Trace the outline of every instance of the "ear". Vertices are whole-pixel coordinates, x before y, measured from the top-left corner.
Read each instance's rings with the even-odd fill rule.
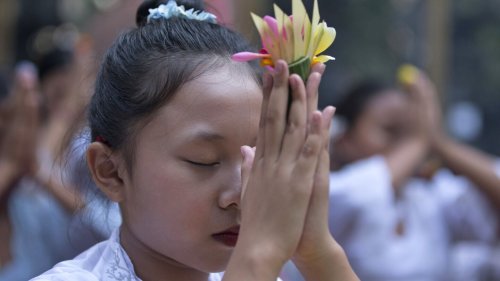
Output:
[[[115,202],[121,202],[124,198],[125,193],[124,178],[123,180],[124,173],[122,173],[122,159],[117,155],[113,154],[110,148],[104,144],[99,142],[92,142],[87,150],[86,157],[88,166],[94,181],[103,193],[104,192],[109,199]]]

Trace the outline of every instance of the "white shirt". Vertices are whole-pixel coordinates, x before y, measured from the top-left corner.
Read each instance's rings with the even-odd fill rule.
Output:
[[[119,243],[119,232],[118,229],[112,233],[111,237],[107,240],[97,244],[81,254],[74,259],[59,263],[50,270],[39,276],[30,281],[68,281],[66,280],[76,281],[140,281],[141,279],[137,277],[130,259]],[[208,281],[221,281],[224,273],[210,273]],[[282,281],[278,277],[277,281]]]
[[[136,276],[130,259],[119,243],[119,232],[117,228],[113,233],[109,239],[95,245],[72,260],[65,261],[59,263],[50,270],[39,276],[30,281],[61,281],[65,280],[80,281],[140,281],[141,279]],[[209,277],[209,281],[222,281],[222,273],[212,273]]]
[[[354,269],[361,280],[373,281],[378,280],[389,281],[394,280],[417,281],[446,280],[451,242],[458,240],[469,239],[490,242],[494,242],[497,226],[497,221],[487,201],[465,179],[456,176],[446,170],[439,171],[431,181],[420,179],[411,179],[402,190],[401,198],[396,199],[392,188],[390,171],[383,157],[375,156],[348,166],[342,170],[331,174],[330,179],[330,228],[334,236],[344,248]],[[397,235],[395,230],[399,221],[404,221],[404,235]]]

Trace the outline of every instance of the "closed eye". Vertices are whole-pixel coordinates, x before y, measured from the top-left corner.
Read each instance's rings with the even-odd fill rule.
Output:
[[[204,167],[214,167],[220,164],[220,162],[208,162],[210,163],[199,162],[188,160],[184,160],[188,163],[195,166]]]

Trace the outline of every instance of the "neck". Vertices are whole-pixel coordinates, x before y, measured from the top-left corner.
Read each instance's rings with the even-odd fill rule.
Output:
[[[183,264],[156,251],[141,241],[131,230],[125,222],[122,223],[120,234],[120,242],[132,262],[136,275],[144,281],[159,280],[200,281],[208,281],[209,273],[199,271]]]

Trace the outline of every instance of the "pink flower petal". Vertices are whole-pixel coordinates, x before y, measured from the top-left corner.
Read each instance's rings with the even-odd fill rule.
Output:
[[[266,58],[270,57],[270,55],[268,54],[264,54],[249,52],[240,52],[233,55],[231,56],[232,60],[240,62],[246,62],[252,60]]]
[[[268,16],[264,16],[263,20],[265,21],[275,35],[275,36],[279,36],[278,24],[276,19],[272,17]]]
[[[265,69],[271,73],[274,73],[274,68],[268,65],[267,65],[263,67],[265,68]]]
[[[285,41],[287,40],[287,35],[286,28],[284,25],[282,29],[282,34]]]

